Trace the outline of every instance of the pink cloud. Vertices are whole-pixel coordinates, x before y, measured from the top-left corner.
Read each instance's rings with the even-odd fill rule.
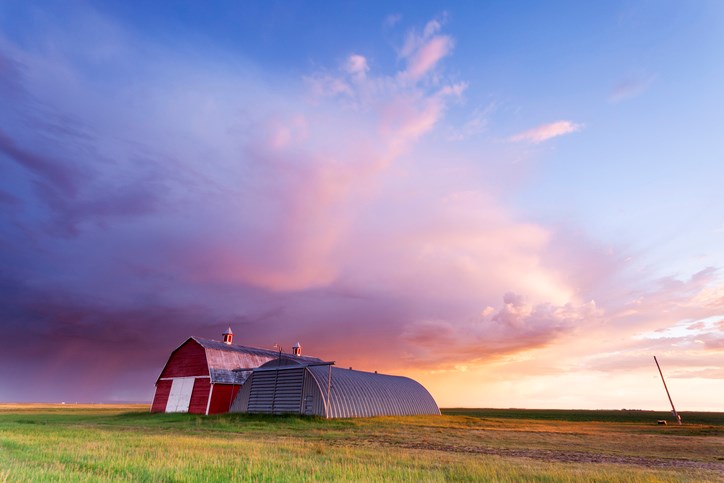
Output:
[[[345,66],[345,70],[350,74],[356,77],[360,78],[364,78],[369,68],[367,60],[363,55],[354,54],[349,57]]]
[[[423,38],[429,38],[433,35],[440,31],[442,27],[442,20],[435,19],[428,21],[423,31]]]
[[[413,80],[418,80],[434,68],[440,60],[446,56],[451,51],[454,44],[452,38],[445,36],[435,36],[420,47],[410,56],[407,70],[403,74],[404,78],[409,78]]]
[[[416,82],[433,70],[440,60],[449,54],[454,46],[454,41],[450,36],[438,34],[442,28],[444,17],[440,19],[433,19],[428,22],[421,33],[415,30],[408,31],[405,41],[398,54],[401,59],[407,60],[407,68],[399,74],[400,79]]]
[[[314,97],[333,96],[352,93],[352,89],[350,85],[342,79],[333,76],[325,75],[321,75],[317,76],[304,78],[309,86]]]
[[[516,142],[523,142],[540,143],[559,136],[579,131],[583,128],[583,125],[563,120],[542,125],[515,135],[510,138],[511,141]]]
[[[405,41],[399,51],[398,54],[400,58],[405,58],[409,57],[441,30],[446,18],[443,17],[439,19],[433,19],[427,22],[421,34],[417,29],[412,29],[406,33]]]
[[[407,63],[401,72],[378,73],[358,54],[334,70],[322,70],[306,78],[309,95],[296,82],[252,76],[220,59],[177,58],[170,50],[157,78],[147,73],[130,83],[107,83],[113,76],[85,75],[72,58],[84,45],[72,45],[66,57],[53,50],[51,63],[67,76],[46,76],[48,59],[27,57],[27,73],[9,100],[29,118],[8,123],[11,131],[31,120],[52,118],[28,107],[57,105],[56,119],[83,119],[93,137],[55,129],[60,159],[77,159],[80,167],[103,166],[94,179],[68,177],[80,200],[66,206],[79,235],[60,244],[41,230],[49,211],[8,226],[6,265],[1,282],[12,289],[0,294],[9,313],[53,344],[53,334],[73,333],[74,339],[56,352],[71,373],[74,356],[113,334],[93,329],[129,327],[126,337],[148,356],[168,353],[141,337],[152,326],[181,340],[191,334],[216,336],[215,326],[231,321],[243,328],[243,342],[265,346],[284,338],[299,337],[311,353],[364,368],[441,371],[470,366],[468,374],[488,364],[508,384],[511,375],[586,373],[613,367],[622,351],[632,365],[654,350],[687,351],[681,365],[716,376],[702,361],[721,353],[721,337],[709,329],[679,337],[640,338],[653,330],[724,314],[724,292],[715,270],[704,270],[687,279],[647,280],[645,272],[629,278],[623,259],[575,231],[525,218],[506,204],[517,182],[484,149],[473,153],[438,141],[448,106],[463,94],[466,84],[423,80],[439,72],[440,61],[452,50],[452,38],[441,35],[442,21],[434,20],[409,38],[398,55]],[[15,160],[20,183],[8,183],[1,192],[42,212],[44,204],[16,186],[32,186],[36,178],[56,181],[62,188],[65,175],[20,146],[40,145],[49,132],[40,127],[21,145],[9,131],[0,141],[0,149]],[[55,293],[88,293],[99,300],[94,306],[49,307],[36,304],[45,293],[19,304],[15,288],[28,279]],[[539,142],[583,128],[569,121],[560,121],[513,136],[515,141]],[[138,73],[156,72],[157,57],[147,57],[147,49],[131,50]],[[462,398],[476,380],[469,379],[445,392],[444,380],[430,389]],[[13,95],[28,90],[32,102]],[[21,366],[2,359],[0,367]]]
[[[439,95],[443,96],[447,96],[460,97],[464,93],[468,86],[468,83],[460,82],[455,84],[443,86],[443,88],[439,90]]]
[[[432,129],[442,115],[443,105],[439,98],[431,97],[422,102],[416,99],[402,96],[387,103],[382,107],[380,129],[387,139],[391,151],[390,155],[396,156],[400,154],[415,140]]]
[[[502,308],[493,314],[487,309],[481,319],[448,321],[442,320],[424,320],[413,322],[407,325],[402,337],[407,344],[407,359],[411,362],[439,367],[451,367],[457,364],[466,363],[471,364],[494,361],[504,355],[544,347],[554,343],[562,335],[577,332],[578,328],[591,323],[600,317],[600,312],[592,302],[588,304],[555,306],[550,304],[530,305],[520,296],[510,292],[503,296],[504,302]]]

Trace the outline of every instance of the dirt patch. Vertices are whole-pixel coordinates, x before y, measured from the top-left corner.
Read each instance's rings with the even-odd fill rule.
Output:
[[[416,449],[448,452],[491,455],[507,457],[516,457],[547,461],[571,463],[596,463],[630,465],[641,466],[649,468],[680,468],[718,471],[724,473],[724,463],[688,460],[622,455],[599,454],[587,452],[565,451],[555,451],[539,449],[523,449],[499,448],[476,446],[458,446],[433,443],[399,442],[394,443],[387,441],[362,440],[345,442],[354,446],[358,445],[371,446],[391,446],[409,449]]]

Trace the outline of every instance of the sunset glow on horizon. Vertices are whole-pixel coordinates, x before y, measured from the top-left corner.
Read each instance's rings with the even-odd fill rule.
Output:
[[[239,344],[269,348],[301,342],[305,354],[336,361],[338,366],[410,376],[425,385],[441,407],[670,409],[653,357],[658,358],[678,410],[724,412],[724,2],[485,3],[389,2],[220,2],[146,5],[140,2],[9,2],[0,6],[0,401],[150,401],[156,379],[171,351],[192,335],[219,340],[230,325]]]

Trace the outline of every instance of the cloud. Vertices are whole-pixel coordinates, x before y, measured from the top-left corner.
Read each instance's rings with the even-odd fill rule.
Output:
[[[391,28],[398,24],[401,20],[403,15],[399,14],[390,14],[385,17],[383,24],[386,28]]]
[[[113,53],[123,65],[123,55],[135,56],[136,84],[116,84],[111,77],[88,77],[82,66],[96,54],[86,52],[85,43],[62,40],[63,49],[53,52],[16,50],[28,67],[22,86],[40,101],[41,109],[27,109],[30,97],[14,99],[14,105],[31,116],[31,129],[22,134],[33,142],[51,133],[57,143],[56,156],[73,158],[78,165],[66,165],[19,148],[9,134],[2,137],[4,151],[43,182],[36,199],[49,208],[38,220],[23,219],[23,225],[34,231],[52,214],[52,233],[67,236],[95,235],[97,227],[114,236],[123,222],[140,227],[154,226],[157,211],[167,232],[152,230],[169,244],[165,252],[182,260],[174,270],[194,283],[239,283],[276,291],[303,290],[330,284],[340,270],[333,254],[343,239],[357,198],[364,197],[384,169],[434,127],[444,112],[447,99],[461,94],[462,84],[442,85],[438,90],[397,83],[394,75],[368,77],[370,68],[364,56],[352,55],[340,73],[314,75],[313,93],[324,97],[312,109],[287,86],[268,87],[212,60],[180,59],[167,52],[158,58],[143,51],[142,41],[116,31]],[[35,81],[50,64],[73,82],[58,82],[51,91]],[[188,232],[184,220],[198,220],[215,234]],[[231,223],[223,213],[233,206],[238,214]],[[126,106],[144,102],[144,116]],[[346,112],[348,99],[354,100],[355,112]],[[92,122],[93,136],[84,135]],[[80,28],[78,32],[97,31],[93,28]],[[6,198],[17,197],[16,188]],[[120,140],[118,126],[124,126]],[[238,86],[246,85],[240,96]]]
[[[453,42],[450,37],[442,36],[436,36],[428,41],[409,57],[408,69],[404,72],[404,76],[415,80],[420,78],[436,66],[436,64],[452,50]]]
[[[357,54],[353,54],[348,58],[345,70],[351,75],[362,79],[365,77],[369,67],[367,63],[367,59],[363,56]]]
[[[79,179],[82,174],[57,158],[47,157],[19,147],[16,142],[0,129],[0,154],[18,163],[39,177],[39,179],[68,196],[73,196],[76,192]]]
[[[4,280],[0,280],[0,301],[7,317],[0,340],[0,376],[4,381],[23,380],[25,385],[4,384],[0,391],[0,401],[83,401],[114,400],[120,383],[126,395],[122,400],[131,401],[146,400],[152,396],[153,382],[164,362],[167,354],[179,344],[179,339],[163,337],[162,333],[172,333],[182,327],[191,332],[199,320],[210,316],[209,311],[192,305],[167,307],[151,304],[145,304],[131,308],[114,307],[102,299],[85,300],[60,288],[47,292],[13,284],[12,298]]]
[[[82,45],[71,44],[68,52],[24,53],[28,74],[22,86],[43,103],[43,111],[24,109],[33,118],[23,136],[35,142],[49,132],[55,138],[58,158],[73,158],[84,176],[73,176],[74,196],[59,196],[54,191],[36,191],[34,196],[17,188],[29,175],[52,181],[45,169],[17,173],[19,182],[5,190],[10,195],[30,204],[42,202],[39,218],[20,217],[24,230],[13,235],[18,241],[31,234],[35,244],[13,248],[12,285],[18,286],[38,269],[43,275],[34,290],[50,294],[62,287],[64,298],[100,297],[102,304],[79,302],[82,310],[58,306],[43,313],[48,332],[69,331],[77,336],[94,326],[128,318],[129,330],[140,331],[145,318],[135,315],[154,306],[168,309],[159,313],[158,327],[173,326],[174,311],[188,308],[186,301],[195,299],[200,328],[242,312],[268,312],[270,326],[256,326],[248,341],[263,341],[286,333],[304,333],[332,358],[337,350],[355,364],[365,362],[344,348],[350,334],[373,348],[382,368],[399,365],[395,352],[401,343],[412,354],[424,320],[439,312],[443,321],[456,327],[500,297],[500,285],[524,292],[537,303],[529,318],[520,322],[529,338],[520,338],[519,348],[553,339],[560,329],[553,323],[535,329],[526,320],[544,320],[543,299],[565,304],[566,290],[537,262],[537,253],[546,248],[547,230],[535,225],[510,221],[507,211],[483,191],[458,191],[468,177],[467,167],[449,176],[446,164],[415,151],[418,143],[436,130],[450,103],[460,98],[468,85],[465,82],[424,82],[452,41],[440,36],[441,22],[430,22],[410,48],[408,65],[394,73],[373,72],[365,57],[356,54],[335,71],[321,70],[306,77],[309,92],[300,93],[300,86],[249,77],[224,63],[167,53],[160,60],[132,40],[117,50],[133,56],[138,74],[133,83],[115,83],[112,76],[88,76],[76,56],[85,58]],[[50,63],[71,74],[73,82],[60,82],[50,91],[32,80]],[[47,235],[47,217],[73,239],[62,244]],[[514,350],[505,328],[491,352]],[[32,303],[16,306],[22,320],[33,317]],[[413,356],[428,365],[444,363],[445,357]],[[180,337],[191,335],[187,325],[179,324],[175,332]],[[5,147],[18,150],[9,135]],[[22,112],[27,99],[14,101]],[[144,105],[143,114],[127,105]]]
[[[689,372],[700,374],[692,377],[703,377],[704,370],[719,364],[724,356],[721,352],[722,335],[718,324],[724,309],[724,299],[710,298],[708,294],[720,292],[724,288],[715,270],[705,269],[684,280],[668,277],[653,281],[642,290],[636,291],[628,287],[623,294],[613,290],[609,295],[608,307],[601,320],[605,323],[588,325],[589,339],[598,341],[596,353],[585,355],[585,368],[608,372],[650,368],[653,355],[664,356],[682,375]],[[702,303],[703,298],[710,302]]]
[[[483,132],[487,129],[489,122],[489,116],[494,112],[496,107],[495,103],[491,103],[483,109],[479,108],[474,109],[463,124],[459,126],[453,126],[449,128],[448,139],[456,141],[461,141],[475,136]]]
[[[656,79],[656,75],[648,75],[640,77],[636,77],[622,80],[615,84],[611,90],[608,97],[608,101],[612,103],[616,103],[636,97],[640,95],[649,89]]]
[[[503,297],[503,305],[497,312],[493,310],[484,310],[480,319],[451,321],[437,320],[423,320],[413,322],[407,325],[402,337],[407,344],[408,352],[406,356],[413,364],[431,365],[435,367],[451,367],[461,363],[473,364],[493,361],[505,355],[544,347],[552,343],[565,334],[573,333],[587,324],[591,324],[601,316],[594,302],[576,305],[570,303],[560,306],[549,304],[532,305],[525,302],[523,297],[512,292],[507,292]]]
[[[721,314],[722,293],[716,269],[704,270],[689,278],[650,279],[645,272],[626,279],[624,255],[600,246],[575,229],[539,222],[509,204],[518,182],[484,145],[472,152],[448,140],[445,117],[470,87],[464,80],[449,81],[442,62],[455,46],[442,17],[408,33],[398,52],[400,67],[386,71],[359,53],[299,78],[283,78],[237,55],[228,63],[228,52],[196,51],[192,46],[137,37],[102,17],[70,15],[81,28],[35,28],[30,46],[2,42],[15,67],[0,77],[15,86],[12,96],[3,90],[1,149],[0,197],[5,222],[0,225],[0,297],[7,323],[0,325],[0,368],[22,367],[23,375],[3,374],[3,381],[33,380],[27,393],[0,387],[0,399],[76,394],[92,400],[111,399],[117,380],[136,394],[147,394],[168,352],[191,334],[214,338],[231,323],[243,344],[266,346],[301,341],[310,353],[356,367],[401,372],[420,371],[423,382],[436,371],[466,371],[466,378],[488,366],[516,371],[564,372],[589,352],[612,352],[624,342],[662,346],[666,342],[633,340],[643,333]],[[678,341],[699,349],[688,358],[690,369],[709,370],[695,360],[719,350],[721,342],[708,326]],[[521,141],[538,142],[582,128],[568,120],[519,134]],[[487,110],[463,114],[465,136],[484,128]],[[62,389],[59,374],[70,374],[73,389]],[[436,394],[446,394],[444,380],[430,385]],[[31,332],[31,350],[15,343]],[[583,370],[595,371],[595,360]]]
[[[448,55],[454,46],[454,41],[450,36],[437,34],[441,29],[444,20],[431,20],[426,25],[421,34],[414,30],[410,31],[407,36],[405,42],[399,52],[399,58],[407,60],[407,66],[406,70],[400,73],[400,78],[406,80],[417,81],[435,68],[439,61]]]
[[[583,125],[563,120],[547,124],[542,125],[515,135],[509,138],[512,142],[528,142],[537,144],[559,136],[579,131],[583,128]]]
[[[24,65],[2,50],[2,44],[0,44],[0,87],[2,87],[2,92],[14,95],[20,95],[24,94],[23,90],[22,81],[23,73],[25,69]]]

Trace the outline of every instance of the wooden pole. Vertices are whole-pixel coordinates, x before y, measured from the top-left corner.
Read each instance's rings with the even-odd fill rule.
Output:
[[[673,415],[674,415],[679,425],[683,424],[682,423],[681,418],[678,414],[675,408],[669,392],[662,372],[659,364],[656,357],[654,355],[654,359],[661,377],[664,386],[670,403],[672,408]]]

